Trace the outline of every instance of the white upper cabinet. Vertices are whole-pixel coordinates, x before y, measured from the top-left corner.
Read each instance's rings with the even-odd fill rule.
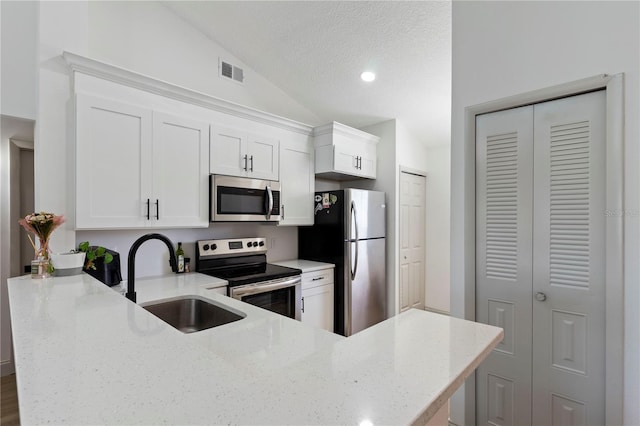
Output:
[[[314,221],[313,211],[314,207],[313,199],[315,188],[314,161],[314,150],[311,138],[301,136],[302,140],[283,140],[280,149],[281,210],[281,219],[278,225],[290,225],[294,226],[305,225],[313,225]]]
[[[154,137],[153,142],[153,170],[152,193],[155,206],[155,224],[164,227],[179,227],[183,226],[204,227],[209,226],[208,209],[208,186],[209,166],[208,162],[209,140],[209,126],[205,123],[154,111],[153,116]]]
[[[244,131],[227,127],[212,125],[211,130],[210,157],[210,173],[217,174],[278,181],[279,176],[279,140],[257,135]]]
[[[354,177],[376,179],[378,137],[344,125],[336,122],[332,122],[326,125],[314,128],[315,162],[315,172],[317,176],[329,179],[342,180],[348,180]]]
[[[208,227],[208,124],[90,95],[78,94],[76,105],[76,229],[167,227]]]
[[[75,220],[77,229],[209,227],[209,173],[281,182],[281,202],[284,213],[280,225],[313,225],[314,166],[315,152],[311,126],[249,108],[64,51],[63,57],[71,69],[76,103],[75,123],[69,123],[75,130]],[[375,174],[375,158],[358,149],[355,167],[365,176],[370,165]]]
[[[76,228],[81,229],[146,227],[147,198],[151,196],[152,113],[150,110],[88,95],[77,95],[76,102]]]

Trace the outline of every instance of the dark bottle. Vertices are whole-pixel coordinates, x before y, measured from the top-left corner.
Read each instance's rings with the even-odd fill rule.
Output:
[[[177,273],[183,273],[185,272],[184,265],[184,251],[182,247],[182,243],[178,241],[178,247],[176,251],[177,262],[178,264],[178,269]]]

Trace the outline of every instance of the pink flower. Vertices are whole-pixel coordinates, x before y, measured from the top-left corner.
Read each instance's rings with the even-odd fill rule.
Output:
[[[46,212],[27,214],[24,218],[18,221],[21,226],[28,232],[37,236],[40,241],[40,252],[46,257],[48,257],[48,244],[50,236],[55,229],[65,222],[64,216]],[[34,250],[38,251],[36,249],[34,244]]]

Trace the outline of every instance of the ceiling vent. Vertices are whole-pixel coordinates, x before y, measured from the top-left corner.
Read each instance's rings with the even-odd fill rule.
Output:
[[[219,58],[219,76],[223,78],[231,79],[231,80],[242,84],[244,80],[244,74],[243,69],[234,65],[230,64],[230,63]]]

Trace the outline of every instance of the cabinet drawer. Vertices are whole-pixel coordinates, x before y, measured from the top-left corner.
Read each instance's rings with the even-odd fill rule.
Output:
[[[323,285],[333,284],[334,280],[334,268],[325,269],[306,273],[302,274],[302,290],[312,288]]]

